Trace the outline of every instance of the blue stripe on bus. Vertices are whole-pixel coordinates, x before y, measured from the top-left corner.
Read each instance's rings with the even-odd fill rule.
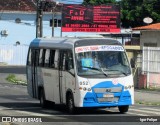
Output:
[[[92,92],[87,92],[84,98],[83,103],[83,107],[100,107],[115,106],[127,105],[131,105],[132,103],[131,99],[131,95],[130,95],[129,91],[123,91],[124,87],[123,85],[119,84],[119,83],[115,85],[116,84],[114,84],[110,81],[104,81],[106,82],[102,82],[98,84],[96,84],[96,85],[92,87]],[[122,92],[111,93],[114,94],[114,97],[119,97],[119,101],[115,102],[117,101],[111,102],[98,102],[97,97],[100,98],[102,98],[104,93],[94,93],[94,88],[109,88],[113,87],[122,87]]]

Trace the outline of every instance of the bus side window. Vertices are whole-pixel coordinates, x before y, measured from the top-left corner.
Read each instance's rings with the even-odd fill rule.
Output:
[[[38,66],[39,58],[39,49],[35,49],[35,66]]]
[[[65,63],[65,69],[69,71],[74,70],[74,64],[73,59],[73,55],[71,51],[68,51],[66,56]]]
[[[39,66],[42,66],[43,68],[44,64],[45,54],[46,50],[44,49],[40,49],[39,60]]]
[[[34,50],[32,48],[30,52],[31,52],[31,66],[34,66]]]
[[[50,54],[49,63],[49,67],[54,68],[55,68],[55,63],[54,59],[55,55],[55,50],[50,50]]]
[[[27,65],[30,66],[31,64],[31,49],[29,49],[29,52],[27,61]]]
[[[57,69],[59,67],[60,63],[59,58],[59,54],[60,54],[59,50],[55,50],[54,59],[54,68]]]
[[[39,58],[39,66],[43,65],[42,64],[42,57],[43,49],[40,49]]]
[[[46,59],[44,61],[45,67],[49,67],[49,63],[50,51],[49,49],[46,49],[45,56],[44,58]]]

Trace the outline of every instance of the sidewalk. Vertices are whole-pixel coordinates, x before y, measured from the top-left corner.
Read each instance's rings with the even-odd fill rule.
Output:
[[[141,104],[156,105],[160,105],[160,91],[152,90],[141,90],[135,89],[135,103]]]

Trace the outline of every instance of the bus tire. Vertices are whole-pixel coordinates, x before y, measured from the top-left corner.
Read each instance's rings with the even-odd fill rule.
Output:
[[[72,94],[69,94],[67,98],[67,107],[68,113],[72,114],[76,113],[75,112],[74,100]]]
[[[45,108],[47,104],[47,102],[45,98],[44,90],[42,88],[40,91],[40,104],[42,108]]]
[[[119,106],[118,108],[120,112],[120,113],[124,113],[128,112],[129,106],[127,105],[125,106]]]

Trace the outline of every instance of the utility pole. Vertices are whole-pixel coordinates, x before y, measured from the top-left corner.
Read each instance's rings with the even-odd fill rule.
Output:
[[[36,19],[36,38],[44,36],[43,35],[43,27],[42,23],[43,13],[43,5],[41,4],[43,4],[41,0],[37,0],[37,10],[36,14],[37,12]]]
[[[52,37],[54,37],[54,19],[55,11],[54,13],[55,9],[55,6],[52,10]]]

